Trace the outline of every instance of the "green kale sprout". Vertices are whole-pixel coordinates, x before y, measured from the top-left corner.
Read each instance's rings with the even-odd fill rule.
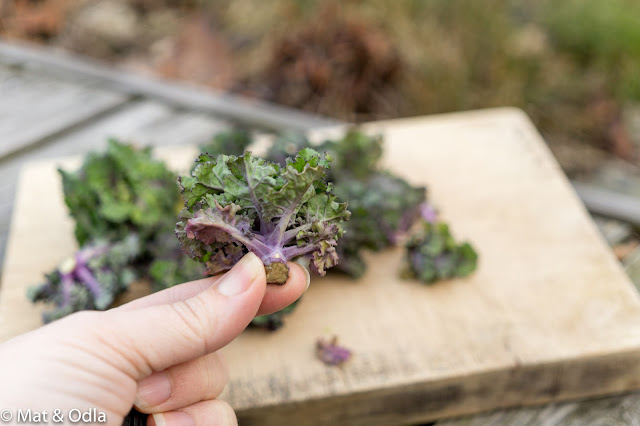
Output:
[[[153,237],[176,213],[179,201],[179,195],[175,174],[168,170],[164,163],[152,157],[150,148],[139,149],[111,138],[108,143],[106,153],[89,153],[81,168],[75,172],[59,171],[62,177],[65,202],[75,222],[75,236],[80,246],[93,239],[101,238],[113,241],[124,239],[129,233],[136,232],[143,241]]]
[[[419,230],[409,238],[406,244],[405,262],[402,277],[416,279],[428,284],[441,280],[457,277],[464,277],[470,274],[476,269],[478,256],[471,244],[467,242],[457,244],[450,232],[448,225],[441,222],[431,222],[424,219],[420,224]]]

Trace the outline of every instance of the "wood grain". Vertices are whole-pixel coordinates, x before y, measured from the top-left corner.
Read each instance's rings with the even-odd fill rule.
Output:
[[[557,426],[582,426],[586,425],[627,426],[636,426],[640,417],[640,394],[631,394],[585,401],[550,404],[544,407],[529,407],[518,409],[506,409],[491,413],[451,420],[445,420],[437,423],[438,426],[499,426],[522,425]]]
[[[429,184],[431,198],[458,238],[471,240],[480,253],[479,269],[473,276],[428,287],[396,278],[402,253],[398,249],[368,256],[369,272],[357,283],[338,276],[315,278],[300,307],[289,318],[285,328],[272,334],[249,329],[224,350],[233,378],[223,395],[237,410],[242,425],[315,425],[326,424],[383,425],[415,422],[499,408],[586,397],[640,388],[640,299],[533,126],[518,110],[505,109],[421,119],[398,120],[371,124],[368,129],[386,134],[385,165],[416,184]],[[29,306],[24,297],[25,288],[58,263],[62,254],[74,251],[71,228],[62,205],[52,162],[31,165],[22,172],[0,296],[0,328],[3,339],[38,326],[38,309]],[[326,367],[314,358],[313,345],[318,336],[335,334],[356,356],[342,368]],[[194,153],[183,149],[163,151],[175,167],[186,167]],[[40,252],[37,268],[30,254]]]

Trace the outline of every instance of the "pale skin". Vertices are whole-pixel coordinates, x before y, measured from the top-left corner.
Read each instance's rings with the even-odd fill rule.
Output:
[[[295,301],[308,287],[309,278],[308,271],[296,264],[290,263],[290,278],[284,286],[267,286],[263,264],[250,252],[227,274],[182,284],[105,312],[86,311],[74,314],[34,331],[17,337],[0,345],[0,407],[5,410],[30,409],[52,413],[56,408],[66,412],[71,409],[86,410],[93,408],[106,414],[108,425],[119,426],[134,404],[138,410],[150,414],[147,424],[161,426],[224,426],[237,424],[235,413],[227,403],[217,399],[228,379],[228,372],[218,351],[241,333],[254,316],[275,312]]]

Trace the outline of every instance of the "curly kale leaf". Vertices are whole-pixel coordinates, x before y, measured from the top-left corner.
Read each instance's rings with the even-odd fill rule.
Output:
[[[310,259],[312,269],[323,276],[326,269],[337,263],[336,245],[343,232],[341,223],[349,218],[350,212],[331,193],[331,186],[325,183],[324,176],[331,159],[307,148],[300,151],[294,159],[289,159],[281,166],[253,156],[248,152],[241,157],[221,155],[214,157],[204,154],[197,159],[197,165],[189,177],[180,178],[185,205],[176,228],[177,237],[188,255],[205,263],[210,275],[229,269],[248,251],[255,253],[265,264],[268,282],[283,284],[288,276],[287,261],[303,255]]]
[[[126,238],[131,232],[135,232],[145,241],[174,218],[179,201],[179,192],[176,183],[177,176],[167,169],[164,163],[153,158],[150,149],[137,149],[131,145],[121,143],[116,140],[109,140],[107,151],[103,154],[92,153],[87,156],[81,168],[75,172],[59,171],[62,177],[65,201],[75,222],[75,235],[79,244],[83,245],[90,240],[101,238],[116,241]]]
[[[110,307],[116,298],[123,293],[137,276],[132,264],[135,259],[140,255],[141,249],[140,241],[136,234],[132,234],[122,241],[117,243],[109,243],[105,241],[97,241],[86,245],[72,257],[65,260],[52,272],[46,275],[46,282],[42,285],[30,288],[28,294],[29,298],[34,302],[42,301],[56,304],[55,308],[42,314],[44,322],[49,322],[80,310],[104,310]]]
[[[421,227],[416,234],[412,235],[406,245],[404,277],[417,279],[425,283],[432,283],[438,280],[466,276],[470,274],[476,269],[478,256],[473,247],[467,242],[457,244],[450,232],[448,225],[444,223],[432,223],[426,220],[421,223]]]

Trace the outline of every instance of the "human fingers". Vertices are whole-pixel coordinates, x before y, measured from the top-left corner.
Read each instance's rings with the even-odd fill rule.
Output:
[[[228,380],[228,370],[217,352],[169,368],[163,371],[157,372],[141,380],[138,384],[135,406],[142,412],[149,413],[165,412],[182,408],[200,401],[215,399],[221,392]]]
[[[179,411],[174,411],[162,413],[154,414],[148,418],[147,425],[150,426],[237,426],[237,419],[233,410],[228,403],[218,400],[211,400],[209,401],[203,401],[184,408]]]
[[[149,375],[154,371],[161,371],[173,365],[185,362],[215,351],[230,342],[246,327],[256,314],[264,296],[266,284],[266,277],[262,263],[253,253],[249,253],[217,282],[206,290],[188,299],[134,310],[115,310],[105,312],[100,324],[99,336],[109,336],[109,340],[102,338],[102,343],[119,361],[122,369],[126,369],[137,381]]]
[[[292,303],[299,298],[309,285],[310,277],[308,270],[304,267],[290,261],[288,265],[290,269],[288,281],[283,285],[269,285],[266,289],[265,296],[259,309],[257,315],[264,315],[281,310]],[[131,310],[164,304],[168,304],[186,300],[200,293],[218,282],[225,275],[221,274],[214,277],[210,277],[178,285],[130,302],[115,309],[116,310]]]
[[[293,262],[289,262],[288,265],[290,269],[289,273],[289,277],[287,281],[284,285],[268,285],[261,305],[258,311],[257,315],[264,315],[281,310],[293,303],[307,290],[310,282],[310,276],[307,269]]]
[[[215,276],[200,279],[177,285],[171,287],[134,300],[112,310],[132,310],[165,304],[169,304],[188,299],[195,296],[218,282],[224,275],[220,274]]]

